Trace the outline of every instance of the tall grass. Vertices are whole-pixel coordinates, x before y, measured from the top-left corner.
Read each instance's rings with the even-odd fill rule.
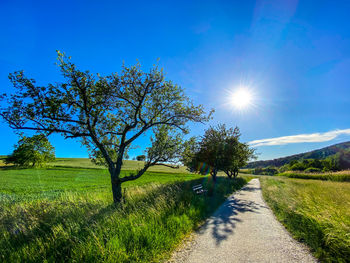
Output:
[[[307,173],[303,172],[289,171],[283,173],[277,174],[280,176],[284,176],[292,178],[307,179],[328,180],[328,181],[349,182],[350,182],[350,171],[346,169],[346,171],[333,172],[317,173]]]
[[[261,181],[264,198],[275,213],[277,217],[293,235],[297,239],[306,243],[312,250],[315,256],[324,262],[349,262],[350,256],[350,183],[282,178],[276,177],[272,178],[262,177]]]
[[[18,174],[10,170],[0,175],[5,185],[0,185],[0,191],[5,197],[0,200],[0,262],[157,262],[167,257],[171,251],[181,240],[187,234],[194,229],[224,201],[229,194],[243,186],[250,178],[248,177],[231,180],[220,176],[215,186],[209,178],[196,175],[183,175],[150,173],[144,176],[144,183],[126,185],[125,202],[122,206],[114,206],[111,202],[112,198],[108,178],[102,174],[88,174],[96,171],[91,169],[77,170],[75,176],[72,169],[63,169],[61,170],[39,169],[35,170],[17,170]],[[210,195],[204,196],[195,195],[192,190],[192,185],[202,183],[209,191]],[[150,183],[146,178],[153,178],[156,182],[157,176],[161,183]],[[68,178],[70,171],[72,179]],[[30,183],[30,178],[36,182]],[[84,178],[81,173],[85,174],[86,182]],[[21,186],[21,182],[27,189]],[[87,187],[90,183],[93,187]],[[10,184],[5,183],[10,180]]]

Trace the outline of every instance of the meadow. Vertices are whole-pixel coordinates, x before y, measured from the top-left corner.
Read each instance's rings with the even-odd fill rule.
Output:
[[[53,162],[48,164],[51,166],[58,167],[65,167],[70,168],[68,167],[79,168],[88,168],[105,169],[105,167],[94,164],[90,159],[86,158],[55,158],[57,159]],[[148,171],[154,172],[158,172],[185,173],[189,173],[186,168],[187,167],[181,166],[177,168],[173,169],[165,166],[157,165],[158,166],[153,166],[148,169]],[[123,170],[135,170],[143,168],[144,162],[142,161],[124,160],[123,163]]]
[[[38,169],[14,169],[6,166],[0,169],[0,262],[83,262],[158,262],[166,259],[183,238],[196,228],[234,191],[242,187],[251,178],[247,177],[230,180],[225,177],[219,177],[217,183],[213,184],[209,177],[186,173],[160,172],[147,172],[140,179],[124,184],[125,199],[123,205],[115,206],[112,202],[112,197],[108,172],[100,167],[81,168],[86,160],[66,160],[59,165]],[[208,191],[208,195],[197,195],[193,193],[192,186],[201,182]],[[123,174],[129,174],[132,170],[125,170]]]
[[[272,177],[264,176],[260,178],[264,199],[272,209],[279,220],[297,240],[304,242],[310,247],[315,256],[323,262],[348,262],[350,255],[350,183],[346,182],[336,182],[317,180],[311,180],[277,177]]]
[[[343,170],[345,171],[332,172],[312,173],[301,172],[293,171],[289,171],[277,174],[279,175],[277,176],[283,176],[291,178],[308,179],[326,180],[331,181],[346,182],[350,182],[350,171],[348,170]]]

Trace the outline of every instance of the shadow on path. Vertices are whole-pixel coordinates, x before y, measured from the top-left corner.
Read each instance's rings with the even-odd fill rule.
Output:
[[[267,207],[257,203],[253,201],[242,200],[235,195],[228,198],[228,199],[217,211],[201,229],[198,234],[203,234],[208,228],[211,229],[212,236],[215,240],[217,246],[219,246],[221,242],[227,239],[234,231],[235,226],[237,222],[241,222],[242,220],[238,218],[238,214],[248,212],[255,213],[259,213],[259,209]],[[244,192],[252,192],[260,190],[260,188],[252,186],[247,186],[240,191],[240,195],[244,195]]]

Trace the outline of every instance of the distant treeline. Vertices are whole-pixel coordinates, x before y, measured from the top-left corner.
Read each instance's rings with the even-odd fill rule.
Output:
[[[277,167],[279,168],[287,164],[289,164],[293,161],[298,161],[308,159],[314,159],[323,160],[329,157],[339,158],[339,154],[340,155],[347,155],[350,149],[350,141],[330,146],[317,150],[309,152],[285,157],[271,160],[263,161],[257,161],[249,163],[245,168],[256,168],[263,167],[261,168],[273,167]],[[349,160],[348,156],[340,157],[342,159]],[[343,165],[345,164],[340,164]]]
[[[244,172],[253,174],[262,175],[273,175],[284,172],[289,171],[296,171],[309,173],[326,172],[333,172],[342,170],[346,170],[350,169],[350,152],[349,150],[343,151],[325,159],[312,159],[292,160],[288,163],[280,167],[273,166],[263,167],[258,167],[250,169],[245,169]]]

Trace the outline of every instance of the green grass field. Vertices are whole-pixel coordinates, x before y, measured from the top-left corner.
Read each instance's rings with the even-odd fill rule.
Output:
[[[296,239],[306,243],[312,250],[315,256],[319,258],[323,262],[349,262],[350,254],[350,183],[344,182],[335,182],[316,180],[307,180],[277,177],[260,177],[264,198],[272,209],[277,217],[286,227]]]
[[[349,182],[350,182],[350,171],[346,170],[348,171],[331,172],[319,173],[309,173],[301,172],[289,171],[282,173],[278,174],[278,176],[283,176],[291,178],[306,179],[329,180],[328,181]]]
[[[106,169],[106,167],[102,166],[94,165],[96,164],[92,163],[90,159],[86,158],[56,158],[55,162],[49,163],[50,166],[61,167],[87,168],[91,168]],[[158,165],[149,168],[148,171],[156,172],[179,173],[189,173],[186,168],[187,167],[181,166],[178,168],[174,169],[164,166]],[[123,163],[123,170],[135,170],[143,168],[144,162],[140,161],[138,161],[124,160]]]
[[[209,177],[185,173],[148,172],[137,180],[124,184],[126,198],[123,206],[115,207],[112,203],[110,180],[107,170],[93,167],[85,168],[71,168],[85,164],[85,160],[69,160],[71,165],[67,165],[37,169],[21,169],[1,168],[0,176],[0,262],[147,262],[157,262],[166,258],[185,236],[198,227],[226,198],[229,194],[243,186],[251,177],[246,177],[235,180],[219,177],[215,187]],[[207,196],[196,196],[192,191],[192,185],[202,183],[209,191]],[[125,169],[124,173],[132,172]]]
[[[47,164],[48,167],[54,167],[77,168],[92,168],[104,170],[107,167],[97,165],[92,162],[89,158],[56,158],[56,160]],[[185,166],[180,166],[175,169],[159,165],[149,167],[148,171],[153,172],[179,173],[189,173]],[[142,168],[145,163],[141,161],[123,160],[123,170],[130,170],[134,171]],[[4,167],[5,165],[3,160],[7,156],[0,156],[0,167]]]

